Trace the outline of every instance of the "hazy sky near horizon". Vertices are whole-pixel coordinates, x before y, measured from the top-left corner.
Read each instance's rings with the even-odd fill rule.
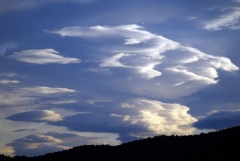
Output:
[[[105,144],[116,145],[136,139],[158,135],[188,135],[240,125],[240,76],[239,72],[240,62],[240,0],[168,0],[71,0],[0,0],[0,128],[0,153],[8,155],[21,155],[34,156],[70,148],[75,146],[87,144]]]

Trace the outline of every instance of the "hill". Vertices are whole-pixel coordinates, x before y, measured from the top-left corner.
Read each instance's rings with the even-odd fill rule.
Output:
[[[95,160],[104,161],[138,161],[144,160],[148,161],[152,160],[165,161],[213,161],[227,161],[240,160],[239,152],[240,140],[240,126],[222,130],[215,132],[211,132],[207,134],[194,135],[190,136],[156,136],[156,137],[138,140],[131,142],[122,144],[118,146],[102,145],[87,145],[76,147],[71,149],[35,157],[14,157],[12,158],[1,155],[0,157],[0,161],[68,161],[91,161]]]

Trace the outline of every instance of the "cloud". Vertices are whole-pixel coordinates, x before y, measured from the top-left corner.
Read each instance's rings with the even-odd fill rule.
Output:
[[[53,152],[61,150],[65,149],[64,148],[59,146],[55,146],[63,141],[59,140],[61,139],[55,138],[49,135],[39,134],[33,134],[20,139],[15,140],[12,142],[7,144],[7,146],[12,146],[15,152],[15,155],[23,155],[27,154],[31,156],[42,155],[49,152]]]
[[[188,113],[189,108],[185,106],[179,104],[175,104],[165,103],[158,101],[154,100],[138,99],[134,99],[134,100],[127,102],[125,102],[121,104],[121,108],[127,111],[134,111],[135,115],[124,116],[123,119],[133,125],[135,125],[144,126],[148,131],[152,131],[156,134],[165,134],[170,135],[175,134],[184,135],[191,134],[193,129],[193,128],[189,125],[197,120],[189,114]]]
[[[58,52],[53,49],[33,49],[31,50],[25,50],[18,52],[14,52],[9,58],[18,60],[19,61],[28,63],[39,64],[46,64],[53,63],[60,64],[64,64],[79,63],[80,61],[79,59],[75,58],[70,58],[61,56]]]
[[[240,111],[219,111],[221,112],[216,112],[206,116],[206,117],[203,118],[198,120],[197,122],[193,124],[194,126],[195,127],[199,129],[213,129],[217,130],[231,127],[235,126],[239,126],[240,124]]]
[[[35,98],[25,96],[15,93],[6,93],[3,91],[1,91],[0,94],[0,106],[9,106],[16,105],[20,106],[21,105],[25,105],[29,104],[34,101],[35,101]]]
[[[20,88],[9,86],[11,87],[6,87],[1,89],[0,92],[0,104],[2,107],[9,106],[27,106],[31,105],[32,108],[40,105],[38,100],[43,99],[41,98],[48,97],[49,99],[53,99],[55,97],[59,97],[59,95],[62,95],[66,93],[72,93],[76,92],[75,90],[66,88],[60,88],[44,87],[40,86],[34,87],[30,87]],[[46,101],[41,102],[41,105],[54,104],[74,103],[74,100],[63,100],[60,102],[54,102]],[[2,85],[6,85],[6,83]],[[9,80],[8,83],[10,83]],[[10,107],[9,110],[11,109]]]
[[[204,24],[203,28],[209,30],[213,30],[213,31],[226,29],[235,30],[239,30],[240,28],[240,8],[239,6],[235,6],[231,8],[224,14],[221,14],[219,17],[209,21]],[[235,1],[233,2],[237,2],[239,1]]]
[[[34,87],[16,88],[11,88],[13,87],[4,90],[4,87],[1,91],[0,89],[0,106],[15,106],[30,105],[33,107],[34,105],[34,107],[40,103],[41,105],[41,102],[36,103],[37,100],[40,100],[41,97],[43,97],[47,96],[52,98],[59,94],[72,93],[76,92],[75,90],[66,88],[56,88],[48,87],[36,86],[38,87]],[[45,104],[47,103],[49,102],[45,102]],[[35,101],[35,106],[34,104]]]
[[[0,147],[0,153],[5,155],[8,156],[12,156],[14,152],[13,148],[9,146],[4,146],[6,147]]]
[[[36,129],[17,129],[19,130],[14,130],[14,132],[21,132],[30,131],[34,131]]]
[[[124,57],[128,56],[128,54],[120,53],[118,54],[113,56],[105,59],[103,62],[103,63],[100,64],[100,67],[128,67],[124,65],[119,61],[119,60]]]
[[[101,38],[101,42],[105,43],[106,50],[102,49],[106,52],[106,55],[103,54],[102,59],[99,65],[102,68],[109,69],[115,75],[120,75],[124,73],[124,77],[118,78],[120,79],[115,86],[121,88],[120,90],[127,89],[133,93],[143,95],[141,94],[148,93],[154,97],[165,98],[175,98],[185,96],[195,92],[208,85],[212,85],[218,83],[218,70],[224,70],[230,72],[240,70],[237,66],[233,64],[229,58],[210,55],[192,47],[184,46],[177,42],[166,38],[160,35],[154,34],[146,30],[141,26],[133,24],[131,25],[110,26],[72,27],[67,27],[50,31],[44,31],[48,33],[57,34],[63,37],[75,37],[92,39]],[[122,39],[122,44],[109,44],[108,40],[117,40],[117,42]],[[119,83],[120,82],[125,81],[126,77],[129,81],[125,84]],[[161,90],[157,91],[155,89],[161,87]],[[138,80],[133,82],[129,80]]]
[[[6,13],[12,11],[16,11],[29,9],[41,7],[48,4],[55,3],[84,3],[82,4],[91,3],[95,0],[40,0],[42,1],[34,0],[22,0],[21,2],[17,0],[1,0],[0,3],[0,14]]]
[[[44,101],[43,104],[51,104],[56,105],[65,104],[69,104],[78,103],[78,101],[76,100],[71,99],[69,100],[56,100]]]
[[[143,99],[134,99],[129,101],[121,103],[117,108],[109,110],[97,111],[99,112],[94,111],[89,113],[84,113],[78,114],[71,116],[66,117],[61,121],[55,122],[50,123],[57,126],[63,126],[67,127],[72,130],[78,131],[95,132],[104,132],[119,133],[121,141],[128,141],[132,138],[139,138],[163,134],[169,135],[176,134],[181,135],[185,135],[192,134],[194,128],[191,127],[191,124],[197,120],[188,113],[189,108],[179,104],[173,104],[163,103],[159,101]]]
[[[4,56],[7,52],[12,51],[12,50],[17,48],[18,45],[15,43],[0,43],[0,56]]]
[[[9,77],[13,77],[18,75],[15,73],[1,73],[0,76]]]
[[[3,79],[5,80],[0,80],[0,84],[16,84],[21,82],[17,80],[9,80]]]
[[[35,135],[31,135],[24,138],[24,142],[27,143],[41,143],[48,142],[59,143],[63,142],[61,140],[48,135],[36,134]]]
[[[62,119],[61,115],[58,114],[53,111],[49,110],[38,110],[36,111],[31,111],[18,113],[7,117],[6,119],[8,119],[14,121],[19,121],[36,122],[51,122],[58,121],[62,120]]]
[[[66,93],[72,93],[77,91],[71,89],[65,88],[58,88],[46,87],[38,86],[36,87],[28,87],[19,89],[18,92],[23,93],[27,95],[34,95],[51,94]]]
[[[14,149],[14,153],[19,156],[23,155],[34,156],[43,155],[47,153],[54,152],[71,148],[75,146],[93,144],[99,144],[108,143],[108,141],[111,141],[115,139],[117,135],[113,136],[106,133],[104,134],[91,134],[89,133],[87,137],[83,134],[79,133],[81,135],[71,133],[67,133],[47,132],[49,133],[39,134],[41,133],[33,134],[29,135],[22,138],[17,139],[7,144],[6,143],[7,147]],[[120,143],[115,140],[114,142],[118,144]]]

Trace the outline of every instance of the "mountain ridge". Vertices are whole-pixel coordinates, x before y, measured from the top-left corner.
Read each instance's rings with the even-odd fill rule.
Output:
[[[186,161],[191,160],[198,161],[202,160],[206,161],[211,160],[225,161],[238,160],[233,158],[239,158],[238,153],[238,146],[240,146],[240,126],[219,130],[215,132],[203,133],[196,135],[179,136],[175,135],[169,136],[163,135],[157,136],[150,138],[141,139],[115,146],[105,145],[84,145],[75,147],[70,149],[34,157],[16,156],[12,158],[1,155],[0,157],[0,161],[38,161],[42,160],[47,161],[63,161],[61,160],[82,161],[103,160],[107,161],[114,160],[112,161],[141,160],[148,160],[171,161]]]

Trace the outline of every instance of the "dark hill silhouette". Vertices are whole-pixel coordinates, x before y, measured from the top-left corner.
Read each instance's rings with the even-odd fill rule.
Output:
[[[240,126],[226,129],[215,132],[211,132],[207,134],[194,135],[188,136],[157,136],[152,138],[142,139],[127,143],[124,143],[118,146],[102,145],[87,145],[75,147],[71,149],[35,157],[29,157],[20,156],[11,158],[1,155],[0,157],[0,161],[91,161],[95,160],[104,161],[140,161],[144,160],[149,161],[153,160],[164,161],[223,161],[229,161],[240,160],[239,145],[240,147]]]

